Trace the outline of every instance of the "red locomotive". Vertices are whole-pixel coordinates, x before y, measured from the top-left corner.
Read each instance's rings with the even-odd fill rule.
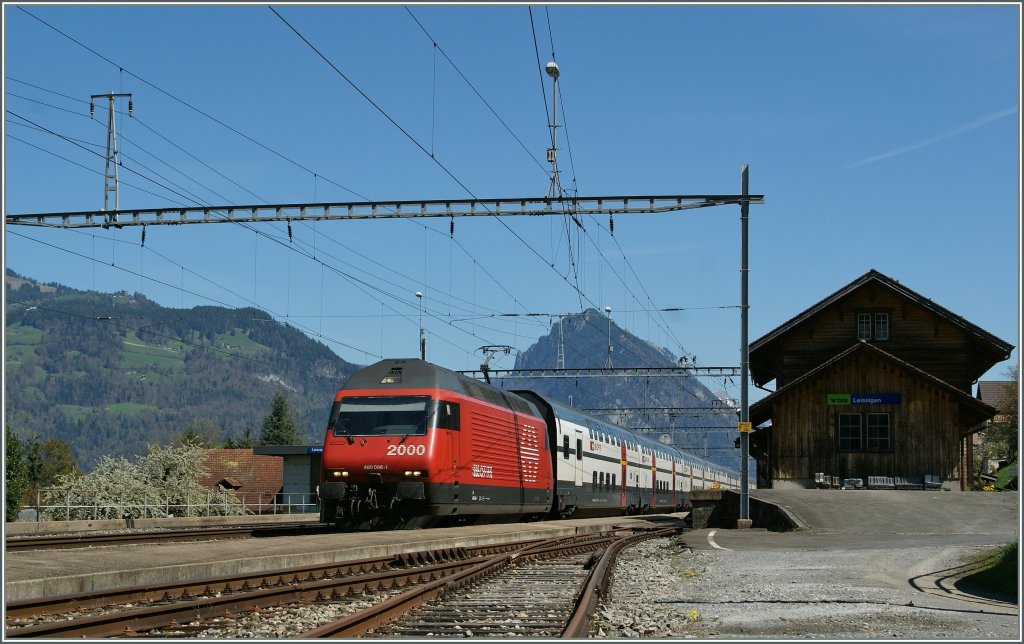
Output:
[[[553,480],[546,424],[534,405],[520,397],[417,359],[383,361],[357,372],[338,393],[333,404],[323,449],[320,493],[325,519],[346,528],[361,524],[418,527],[446,522],[503,520],[514,521],[542,518],[551,509]]]

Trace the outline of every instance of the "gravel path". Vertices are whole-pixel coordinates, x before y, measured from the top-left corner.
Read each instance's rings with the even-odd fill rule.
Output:
[[[980,551],[976,548],[942,549],[925,552],[920,549],[825,551],[690,550],[673,538],[647,541],[620,554],[608,601],[599,608],[590,637],[627,638],[774,639],[840,639],[1019,640],[1020,623],[1016,607],[971,597],[953,598],[916,576],[961,565],[963,555]],[[924,590],[917,590],[909,583],[912,577]]]

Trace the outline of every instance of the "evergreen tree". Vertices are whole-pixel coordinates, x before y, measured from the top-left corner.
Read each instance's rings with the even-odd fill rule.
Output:
[[[253,431],[251,427],[246,427],[242,437],[236,439],[235,437],[231,436],[228,437],[223,446],[226,449],[252,449],[254,442],[252,434]]]
[[[177,436],[172,441],[172,445],[181,446],[188,444],[198,445],[205,448],[214,448],[220,443],[221,429],[214,422],[206,418],[198,418],[193,420],[185,431]]]
[[[5,430],[5,513],[6,521],[16,521],[21,508],[21,501],[29,482],[25,454],[25,447],[8,425]]]
[[[285,396],[280,392],[275,395],[270,414],[264,419],[261,432],[260,445],[301,445],[303,441],[302,433],[294,419],[287,400]]]

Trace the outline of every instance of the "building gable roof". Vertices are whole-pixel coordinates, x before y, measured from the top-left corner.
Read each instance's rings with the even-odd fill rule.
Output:
[[[992,347],[993,351],[1008,359],[1014,347],[1009,343],[988,332],[935,302],[904,286],[898,281],[883,274],[873,268],[866,273],[749,344],[750,354],[765,350],[770,344],[793,331],[800,325],[816,316],[829,307],[871,284],[878,284],[893,291],[898,295],[932,312],[982,342]],[[759,382],[769,382],[774,376],[762,372],[755,380]]]
[[[900,359],[868,342],[860,341],[851,347],[810,371],[795,379],[782,388],[750,406],[749,411],[750,419],[756,426],[771,418],[771,411],[775,401],[834,366],[843,362],[859,352],[870,352],[893,364],[950,395],[961,404],[978,414],[982,420],[994,417],[996,409],[963,391]]]
[[[1013,381],[979,381],[976,398],[994,407],[998,412],[1002,413],[1008,411],[1013,403],[1016,396],[1016,390]]]
[[[231,486],[240,493],[248,494],[257,493],[278,493],[283,485],[283,459],[279,456],[259,455],[253,453],[253,449],[210,449],[205,452],[203,464],[207,474],[199,479],[203,487],[212,488],[225,479],[238,484]]]

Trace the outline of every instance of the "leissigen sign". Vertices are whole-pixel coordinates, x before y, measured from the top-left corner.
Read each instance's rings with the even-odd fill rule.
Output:
[[[847,405],[870,404],[886,404],[890,405],[901,404],[901,394],[882,394],[872,393],[868,394],[860,393],[852,394],[827,394],[827,405]]]

